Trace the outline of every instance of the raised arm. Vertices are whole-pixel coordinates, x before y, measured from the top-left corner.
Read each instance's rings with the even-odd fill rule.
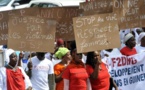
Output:
[[[97,64],[99,63],[95,64],[95,68],[93,72],[90,76],[90,79],[97,79],[98,78],[99,68],[99,64]]]

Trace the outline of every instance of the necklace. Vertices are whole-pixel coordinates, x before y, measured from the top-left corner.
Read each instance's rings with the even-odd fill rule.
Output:
[[[13,69],[11,70],[14,70],[15,72],[16,68],[8,64],[9,67]]]
[[[99,66],[99,70],[101,70],[102,69],[100,65]]]
[[[8,64],[8,66],[12,68],[13,70],[14,67]]]

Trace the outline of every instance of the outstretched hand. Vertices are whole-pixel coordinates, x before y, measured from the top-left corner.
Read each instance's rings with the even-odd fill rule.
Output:
[[[30,61],[27,66],[29,70],[33,70],[32,69],[33,66],[31,61]]]
[[[21,51],[19,55],[19,60],[23,60],[21,59],[25,56],[24,55]]]

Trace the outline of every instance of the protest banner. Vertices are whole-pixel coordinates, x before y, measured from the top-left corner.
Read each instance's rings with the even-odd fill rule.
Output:
[[[36,16],[37,15],[39,11],[35,9],[39,9],[37,8],[27,8],[25,9],[14,10],[8,11],[0,12],[0,45],[6,45],[7,44],[8,34],[8,24],[9,16],[13,16],[18,15],[22,16],[26,15],[31,16]]]
[[[83,15],[91,15],[105,13],[109,13],[113,12],[113,0],[95,0],[90,2],[86,2],[80,3],[80,4],[79,8],[84,10]]]
[[[145,25],[144,26],[145,18],[145,12],[144,7],[145,9],[145,3],[144,5],[145,1],[143,0],[114,0],[114,12],[117,13],[118,18],[120,18],[119,23],[120,30],[121,29],[133,28],[138,27],[144,27]]]
[[[56,38],[61,38],[66,41],[69,41],[74,40],[74,35],[73,31],[72,18],[75,17],[79,16],[79,11],[80,11],[78,7],[55,7],[51,8],[40,8],[40,15],[38,15],[38,17],[49,18],[51,18],[57,20],[56,31]]]
[[[145,52],[137,54],[136,55],[128,56],[116,56],[104,58],[104,60],[106,60],[108,65],[110,74],[112,78],[113,78],[116,83],[118,87],[118,90],[144,90],[145,80]]]
[[[77,46],[77,51],[78,53],[82,52],[86,52],[99,50],[115,48],[120,47],[120,41],[119,34],[118,21],[115,14],[111,13],[113,14],[100,14],[88,16],[79,17],[73,18],[73,22],[74,28],[75,38]]]
[[[9,24],[9,29],[8,33],[9,35],[8,42],[8,46],[9,48],[13,48],[14,50],[27,51],[44,52],[54,52],[54,43],[55,39],[56,25],[56,21],[54,20],[42,18],[26,16],[11,16],[13,17],[9,17],[9,21],[8,26]]]

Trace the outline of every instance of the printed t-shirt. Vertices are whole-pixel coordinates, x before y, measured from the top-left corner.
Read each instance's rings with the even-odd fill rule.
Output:
[[[54,74],[56,75],[60,75],[63,71],[65,67],[65,66],[59,63],[55,65],[54,68]],[[56,90],[63,90],[64,88],[64,81],[63,80],[57,83],[56,84]]]
[[[137,52],[135,48],[131,49],[127,47],[125,47],[120,50],[120,51],[123,55],[130,56],[136,54],[137,54]]]
[[[109,90],[109,86],[110,84],[109,79],[110,81],[110,76],[105,64],[103,63],[101,63],[101,69],[98,74],[98,78],[96,80],[90,79],[91,84],[92,88],[92,90]],[[93,70],[92,66],[88,65],[86,65],[86,69],[89,76],[94,72],[94,68]]]
[[[86,90],[87,88],[86,82],[88,77],[88,75],[84,67],[77,67],[77,64],[76,67],[74,67],[76,66],[71,64],[69,65],[68,66],[64,71],[63,75],[61,76],[65,79],[68,79],[69,81],[69,90],[77,90],[75,89],[80,90]]]
[[[49,74],[53,74],[54,73],[53,66],[52,62],[49,60],[45,58],[45,59],[40,61],[37,57],[36,55],[35,57],[34,57],[31,59],[33,67],[32,68],[32,75],[31,79],[33,90],[49,90],[48,81],[48,76]]]

